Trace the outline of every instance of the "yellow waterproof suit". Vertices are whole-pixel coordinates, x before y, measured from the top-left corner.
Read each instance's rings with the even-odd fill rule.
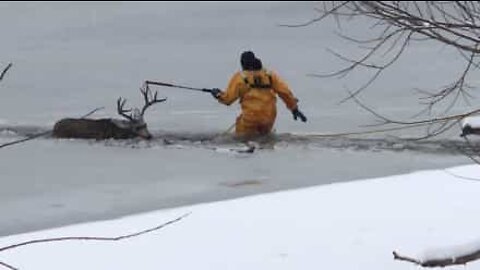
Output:
[[[228,89],[220,94],[218,101],[226,105],[230,105],[238,99],[240,99],[242,113],[237,117],[236,124],[236,135],[242,137],[256,136],[269,134],[273,127],[276,116],[276,95],[280,96],[290,111],[296,109],[298,100],[294,97],[287,84],[275,73],[263,69],[252,71],[241,71],[234,74],[229,82]]]

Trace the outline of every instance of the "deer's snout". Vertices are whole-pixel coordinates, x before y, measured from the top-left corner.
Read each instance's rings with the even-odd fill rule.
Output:
[[[144,139],[145,139],[149,140],[153,138],[153,137],[150,133],[146,128],[142,128],[144,129],[141,129],[136,132],[138,136]]]

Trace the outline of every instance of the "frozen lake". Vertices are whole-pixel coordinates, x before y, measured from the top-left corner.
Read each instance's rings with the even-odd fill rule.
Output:
[[[330,47],[354,56],[359,54],[355,47],[335,35],[335,24],[329,23],[302,28],[285,28],[278,24],[303,22],[315,16],[314,4],[301,2],[255,3],[0,3],[0,68],[12,61],[14,65],[0,85],[0,143],[16,139],[21,135],[6,130],[48,129],[58,120],[65,117],[80,116],[96,107],[105,106],[95,117],[115,117],[115,101],[120,96],[127,98],[129,104],[139,106],[142,101],[138,89],[144,80],[154,80],[200,87],[225,87],[230,77],[239,67],[239,55],[244,50],[252,50],[270,67],[284,77],[300,100],[300,107],[309,118],[308,123],[295,122],[280,102],[276,128],[278,134],[307,134],[363,131],[362,125],[373,123],[373,117],[352,102],[338,104],[346,95],[345,88],[353,88],[365,79],[365,74],[359,73],[341,80],[310,77],[306,74],[329,72],[343,64],[325,50]],[[162,134],[207,134],[208,139],[225,131],[233,122],[238,112],[238,104],[229,108],[218,104],[209,95],[176,89],[156,88],[168,101],[149,110],[146,117],[150,128],[159,139],[150,144],[142,142],[105,142],[41,139],[0,150],[0,236],[85,221],[108,218],[162,208],[243,196],[251,194],[410,172],[415,170],[439,168],[469,163],[467,158],[446,148],[458,142],[458,129],[426,145],[386,140],[388,134],[377,134],[357,139],[312,140],[304,143],[289,139],[280,140],[274,149],[265,149],[249,155],[222,152],[215,148],[238,147],[230,142],[222,144],[174,141],[173,145],[163,145]],[[443,48],[425,44],[412,49],[361,96],[362,100],[395,119],[409,118],[421,109],[411,88],[416,87],[433,88],[446,84],[462,63],[457,55]],[[410,136],[421,135],[424,130],[407,130],[393,135]],[[358,25],[348,31],[360,36],[367,30],[365,26]]]

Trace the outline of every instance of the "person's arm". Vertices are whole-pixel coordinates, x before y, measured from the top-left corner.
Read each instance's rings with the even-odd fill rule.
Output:
[[[219,102],[225,104],[225,105],[229,105],[236,101],[239,97],[239,91],[242,81],[241,77],[239,73],[236,73],[230,80],[228,87],[225,91],[220,93],[217,98]]]
[[[271,76],[272,82],[272,87],[275,92],[276,92],[286,105],[288,109],[292,112],[294,120],[296,120],[300,118],[302,122],[306,122],[307,120],[306,116],[298,109],[298,99],[294,96],[292,92],[289,88],[285,81],[284,81],[276,74],[272,72]]]
[[[271,75],[272,82],[272,87],[273,89],[283,101],[289,110],[293,110],[297,108],[297,105],[298,101],[295,97],[292,92],[289,88],[286,82],[281,79],[276,73],[272,72]]]

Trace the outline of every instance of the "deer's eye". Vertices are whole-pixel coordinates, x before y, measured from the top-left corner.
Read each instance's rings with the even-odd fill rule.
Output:
[[[134,130],[137,131],[141,130],[146,128],[146,124],[142,125],[134,127]]]

